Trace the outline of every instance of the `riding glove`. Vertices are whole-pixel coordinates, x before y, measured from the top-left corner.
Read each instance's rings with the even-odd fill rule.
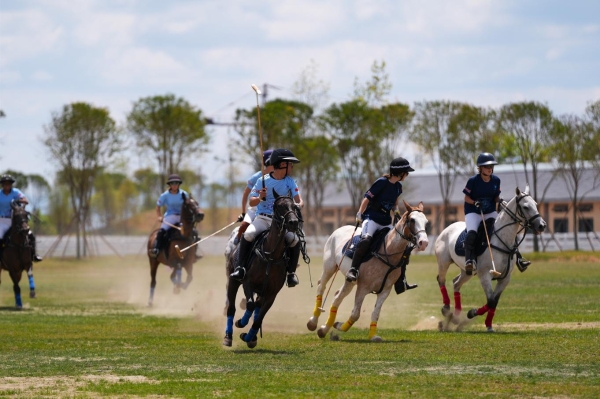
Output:
[[[358,212],[356,215],[356,223],[358,224],[362,222],[363,221],[363,217],[362,213]]]

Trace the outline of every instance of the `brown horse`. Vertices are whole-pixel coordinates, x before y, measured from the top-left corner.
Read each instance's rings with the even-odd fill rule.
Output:
[[[204,214],[195,200],[182,193],[182,197],[184,201],[181,208],[181,225],[179,234],[172,234],[175,232],[169,231],[167,237],[171,237],[166,247],[161,250],[157,257],[150,256],[150,254],[159,229],[154,230],[149,237],[147,246],[150,265],[151,280],[148,306],[152,306],[156,281],[156,275],[158,267],[161,263],[173,268],[170,278],[174,285],[174,294],[179,293],[182,288],[186,290],[193,278],[192,272],[193,268],[193,264],[197,259],[194,251],[185,251],[182,259],[176,252],[175,245],[182,247],[190,245],[195,241],[193,230],[196,223],[203,220]],[[182,269],[186,270],[187,277],[185,283],[181,282]]]
[[[252,349],[258,344],[256,336],[262,326],[262,321],[274,302],[277,295],[285,283],[288,258],[286,251],[288,247],[285,237],[288,232],[296,233],[302,220],[298,217],[298,211],[292,198],[288,196],[280,196],[274,191],[275,200],[273,210],[272,222],[261,248],[256,249],[261,253],[253,258],[243,281],[243,287],[246,298],[246,310],[244,316],[235,322],[235,327],[242,328],[248,324],[251,315],[254,314],[253,323],[248,333],[241,333],[240,338]],[[227,317],[226,332],[223,345],[232,347],[236,296],[239,288],[242,283],[228,276],[227,290]],[[226,271],[227,275],[233,272],[237,250],[231,250],[226,253]],[[234,234],[231,234],[228,246],[229,250],[233,247]],[[300,241],[295,245],[301,245]],[[256,294],[257,299],[253,300]]]
[[[13,289],[15,297],[15,305],[17,309],[22,309],[22,305],[21,290],[19,286],[23,271],[28,271],[32,269],[32,248],[29,239],[29,231],[28,220],[29,214],[23,207],[11,202],[12,213],[11,226],[6,236],[0,257],[0,269],[6,270],[9,274],[13,283]],[[31,282],[33,277],[31,276]]]

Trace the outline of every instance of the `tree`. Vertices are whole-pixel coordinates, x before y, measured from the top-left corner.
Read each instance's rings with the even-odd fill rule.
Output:
[[[329,94],[330,84],[322,80],[318,80],[317,76],[319,67],[317,63],[311,58],[309,65],[302,70],[298,78],[293,84],[292,91],[296,100],[309,105],[315,111],[322,109],[324,105],[328,102]]]
[[[61,113],[53,112],[51,123],[45,127],[45,135],[44,143],[52,155],[52,160],[58,164],[61,169],[59,175],[59,182],[63,182],[69,187],[71,203],[76,223],[77,245],[77,257],[81,258],[80,233],[84,240],[83,255],[86,256],[86,227],[89,220],[91,200],[94,180],[108,164],[113,155],[120,149],[120,132],[114,120],[110,117],[108,109],[95,107],[87,103],[78,102],[64,106]]]
[[[564,115],[559,118],[555,119],[549,133],[549,142],[558,171],[566,182],[571,200],[571,209],[573,221],[573,227],[575,250],[579,250],[578,239],[578,210],[585,193],[580,193],[580,187],[584,172],[587,167],[586,163],[598,158],[597,136],[593,124],[573,115]],[[597,175],[593,182],[593,190],[600,182]]]
[[[127,115],[127,126],[135,141],[140,149],[150,151],[156,158],[158,165],[158,172],[166,182],[168,174],[177,172],[184,157],[196,156],[203,151],[209,140],[201,110],[195,108],[189,102],[182,98],[176,98],[172,93],[161,96],[145,97],[134,103],[132,111]]]
[[[134,181],[141,197],[141,208],[145,210],[154,209],[159,195],[165,191],[165,184],[166,180],[162,179],[161,176],[149,168],[145,168],[134,171]]]
[[[460,175],[465,175],[468,170],[472,170],[473,160],[473,139],[474,135],[468,127],[470,123],[467,114],[475,112],[467,105],[462,103],[449,101],[433,101],[429,102],[417,102],[414,107],[415,119],[410,135],[411,140],[420,147],[431,160],[437,172],[439,185],[443,203],[443,222],[446,227],[450,222],[448,213],[450,202],[450,198],[456,179]],[[440,216],[439,212],[436,222],[439,231]]]

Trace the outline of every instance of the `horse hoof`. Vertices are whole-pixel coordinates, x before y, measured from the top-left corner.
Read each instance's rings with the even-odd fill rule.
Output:
[[[447,317],[450,313],[450,307],[449,305],[445,305],[441,308],[441,312],[444,317]]]
[[[242,323],[241,319],[237,319],[239,320],[236,320],[234,324],[235,326],[235,327],[239,328],[243,328],[247,325]]]
[[[178,286],[175,286],[173,289],[173,293],[175,294],[179,294],[181,290],[182,289]]]
[[[477,317],[477,309],[472,309],[468,311],[467,315],[468,319],[473,319],[476,315]]]
[[[495,331],[492,326],[487,326],[489,327],[486,327],[487,332],[492,333],[496,332]]]
[[[309,331],[315,331],[317,327],[317,320],[313,320],[311,317],[307,323],[307,327]]]
[[[372,343],[373,342],[378,343],[383,342],[383,339],[379,336],[375,335],[377,336],[375,336],[370,339]]]
[[[438,326],[438,331],[443,332],[447,331],[446,330],[444,326],[444,325],[443,321],[439,321]]]
[[[153,308],[153,304],[150,300],[147,304],[147,306],[151,308],[152,306]]]
[[[320,338],[325,338],[327,331],[325,326],[323,326],[317,330],[317,334],[319,337]]]
[[[252,349],[252,348],[256,347],[257,343],[257,338],[255,337],[252,341],[248,342],[245,341],[245,337],[247,336],[247,333],[241,333],[240,336],[241,339],[246,342],[248,347]]]
[[[343,324],[344,323],[339,322],[335,322],[333,326],[336,329],[340,331],[342,331],[341,328]]]
[[[330,334],[330,340],[333,341],[338,341],[340,340],[340,336],[337,334],[336,334],[332,331]]]
[[[226,332],[225,338],[224,336],[223,343],[221,343],[225,346],[230,347],[232,346],[232,335],[227,333]]]
[[[36,293],[35,290],[31,290],[29,294],[29,297],[33,299],[37,298],[36,297]]]

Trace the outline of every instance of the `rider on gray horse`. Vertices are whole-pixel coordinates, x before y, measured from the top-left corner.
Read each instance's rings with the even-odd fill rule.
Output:
[[[482,219],[486,220],[491,218],[496,219],[498,215],[496,208],[496,204],[503,201],[500,197],[500,180],[497,176],[493,174],[494,166],[498,164],[491,153],[484,152],[478,155],[477,162],[478,174],[470,177],[463,191],[465,195],[464,200],[464,209],[467,234],[465,241],[465,271],[467,275],[471,275],[476,268],[475,251],[475,246],[477,238],[477,231]],[[531,263],[522,258],[520,253],[517,252],[517,261],[523,270]]]
[[[281,195],[286,195],[290,193],[298,207],[302,208],[304,204],[295,181],[290,176],[294,164],[300,162],[291,151],[284,149],[275,149],[270,156],[270,164],[275,169],[270,173],[258,179],[250,194],[250,206],[257,206],[256,216],[245,232],[240,242],[238,264],[230,277],[242,281],[246,274],[246,270],[244,266],[251,251],[254,239],[262,232],[270,228],[272,221],[275,198],[274,191]],[[287,287],[295,287],[299,282],[295,273],[299,258],[301,249],[298,236],[294,233],[288,232],[285,237],[287,243],[290,248],[290,257],[287,272]]]
[[[405,180],[409,172],[413,172],[414,170],[405,158],[399,157],[392,160],[389,170],[389,174],[385,174],[377,180],[365,194],[356,216],[356,224],[363,223],[362,226],[361,238],[356,247],[351,266],[346,276],[347,281],[352,282],[357,280],[359,274],[359,270],[363,258],[367,253],[370,247],[373,236],[379,230],[386,227],[391,227],[392,221],[390,214],[393,208],[395,214],[401,218],[401,213],[398,208],[398,204],[402,190],[402,185],[400,182]],[[417,287],[412,285],[407,284],[407,288],[410,289]]]
[[[0,177],[0,183],[2,187],[0,195],[0,239],[1,241],[11,225],[11,203],[13,202],[21,204],[24,206],[28,204],[28,201],[23,193],[18,189],[12,187],[15,180],[10,174],[5,174]],[[35,237],[31,231],[29,231],[29,240],[32,250],[32,260],[35,262],[39,262],[43,259],[36,254],[36,244]]]

